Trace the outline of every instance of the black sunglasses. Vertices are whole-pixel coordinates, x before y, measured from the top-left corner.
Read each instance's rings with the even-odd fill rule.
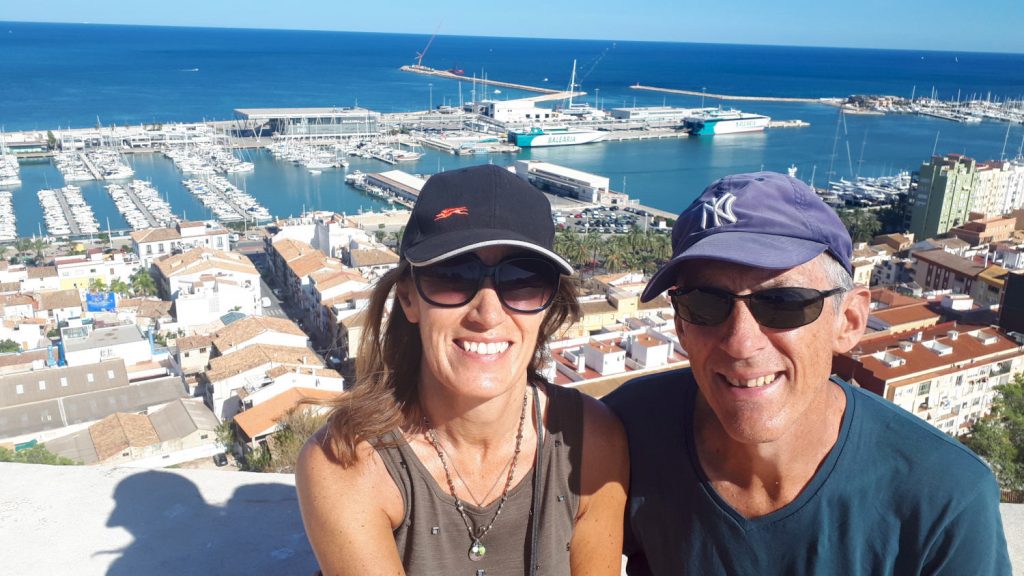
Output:
[[[737,295],[716,288],[697,287],[670,289],[669,294],[677,315],[688,323],[705,326],[716,326],[727,320],[731,314],[735,301],[744,300],[755,320],[762,326],[778,329],[792,329],[812,323],[821,315],[825,298],[844,292],[842,288],[823,291],[809,288],[791,287],[771,288],[745,295]]]
[[[494,288],[502,305],[513,311],[523,313],[538,313],[551,305],[559,286],[560,273],[553,263],[545,259],[532,257],[511,257],[492,266],[484,264],[476,255],[470,253],[434,265],[412,268],[412,274],[418,293],[430,304],[441,307],[460,307],[472,301],[487,277],[492,278]]]

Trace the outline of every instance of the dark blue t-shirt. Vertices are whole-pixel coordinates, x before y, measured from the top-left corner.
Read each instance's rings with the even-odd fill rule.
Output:
[[[838,440],[809,483],[794,501],[770,515],[746,520],[715,492],[699,465],[694,444],[692,415],[697,387],[688,369],[639,378],[621,387],[603,399],[623,421],[629,438],[631,474],[624,552],[629,558],[626,572],[632,576],[698,574],[763,575],[947,574],[952,575],[1004,575],[1011,571],[999,510],[999,488],[987,465],[968,449],[909,413],[872,394],[837,380],[848,398]]]

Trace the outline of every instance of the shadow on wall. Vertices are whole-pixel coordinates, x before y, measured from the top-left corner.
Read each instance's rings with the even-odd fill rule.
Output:
[[[121,527],[131,533],[134,541],[124,549],[101,551],[95,554],[121,554],[110,565],[107,575],[176,575],[183,574],[310,575],[318,569],[304,532],[294,487],[280,484],[255,484],[238,486],[225,506],[208,505],[196,485],[185,477],[167,472],[151,471],[127,477],[118,484],[114,493],[116,505],[107,522],[107,527]]]

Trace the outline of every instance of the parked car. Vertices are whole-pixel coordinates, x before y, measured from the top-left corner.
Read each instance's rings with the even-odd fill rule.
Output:
[[[227,457],[225,453],[218,453],[213,456],[213,460],[216,466],[221,467],[227,465],[228,461]]]
[[[268,297],[262,297],[261,300],[261,306],[265,308],[268,307],[272,305],[271,299]]]

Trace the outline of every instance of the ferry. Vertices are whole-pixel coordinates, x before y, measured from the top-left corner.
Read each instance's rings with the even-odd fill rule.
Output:
[[[724,110],[715,109],[700,111],[684,120],[683,128],[693,135],[714,135],[763,131],[769,124],[772,118],[762,115],[742,112],[737,110]]]
[[[596,130],[579,128],[557,127],[542,128],[533,126],[529,131],[523,132],[509,131],[508,136],[509,143],[522,147],[541,147],[585,144],[599,141],[604,139],[606,133]]]

